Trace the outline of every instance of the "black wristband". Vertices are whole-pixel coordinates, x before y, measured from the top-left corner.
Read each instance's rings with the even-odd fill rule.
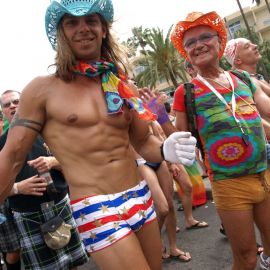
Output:
[[[160,147],[160,153],[163,160],[165,160],[163,148],[163,142]]]

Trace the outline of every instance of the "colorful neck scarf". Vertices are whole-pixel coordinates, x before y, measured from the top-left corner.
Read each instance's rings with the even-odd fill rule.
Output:
[[[74,66],[74,71],[76,74],[83,75],[89,77],[95,77],[101,75],[102,88],[104,92],[108,110],[108,114],[114,114],[123,111],[124,100],[126,100],[130,108],[135,110],[137,113],[139,118],[145,120],[155,120],[156,116],[143,104],[142,100],[134,95],[134,94],[123,81],[116,76],[117,73],[115,65],[111,62],[100,60],[100,61],[88,63],[83,61],[78,62],[78,64]]]

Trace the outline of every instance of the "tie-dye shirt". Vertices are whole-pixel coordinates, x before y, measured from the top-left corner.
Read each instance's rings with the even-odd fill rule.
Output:
[[[206,86],[201,82],[195,78],[192,82],[195,86],[195,101],[197,126],[204,149],[205,153],[205,161],[211,181],[233,178],[245,175],[258,173],[266,169],[267,165],[266,160],[266,147],[264,131],[262,127],[261,118],[255,106],[253,95],[256,90],[255,84],[251,90],[243,81],[231,74],[235,89],[236,109],[236,116],[240,121],[242,128],[249,137],[248,146],[244,143],[241,130],[235,120],[230,109]],[[173,109],[182,112],[186,112],[184,101],[184,88],[182,84],[175,92]],[[231,108],[232,93],[231,89],[216,89],[224,98]]]

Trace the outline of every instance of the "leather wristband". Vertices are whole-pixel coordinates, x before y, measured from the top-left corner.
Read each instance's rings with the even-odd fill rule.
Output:
[[[163,148],[163,142],[160,147],[160,153],[163,160],[165,160]]]

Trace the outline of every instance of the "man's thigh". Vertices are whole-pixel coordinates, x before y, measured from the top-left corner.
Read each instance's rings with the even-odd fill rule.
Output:
[[[159,168],[156,173],[157,173],[158,180],[161,188],[166,198],[169,205],[172,204],[173,198],[173,179],[169,170],[166,163],[164,162],[163,161],[161,165]]]
[[[151,269],[152,270],[157,270],[161,269],[162,257],[162,244],[161,240],[160,233],[157,221],[155,219],[155,221],[145,225],[137,232],[137,236],[144,254]]]
[[[141,231],[145,230],[142,228],[140,232],[140,236],[138,236],[133,232],[118,241],[107,247],[101,250],[91,253],[91,257],[100,269],[109,270],[134,270],[141,269],[150,270],[151,268],[144,253],[145,246],[139,241],[138,237],[141,240],[144,235]],[[148,227],[153,227],[152,223],[144,226]],[[156,270],[162,269],[160,268],[156,268]],[[160,235],[158,233],[157,237]]]
[[[267,253],[270,253],[270,196],[268,193],[268,196],[266,196],[265,200],[260,203],[256,204],[254,207],[254,219],[257,226],[261,234],[262,240],[263,240],[263,244]]]
[[[223,210],[217,209],[219,215],[225,228],[228,238],[231,244],[234,256],[241,256],[241,254],[249,253],[250,252],[256,254],[256,239],[254,226],[253,211],[252,209],[248,210]]]

